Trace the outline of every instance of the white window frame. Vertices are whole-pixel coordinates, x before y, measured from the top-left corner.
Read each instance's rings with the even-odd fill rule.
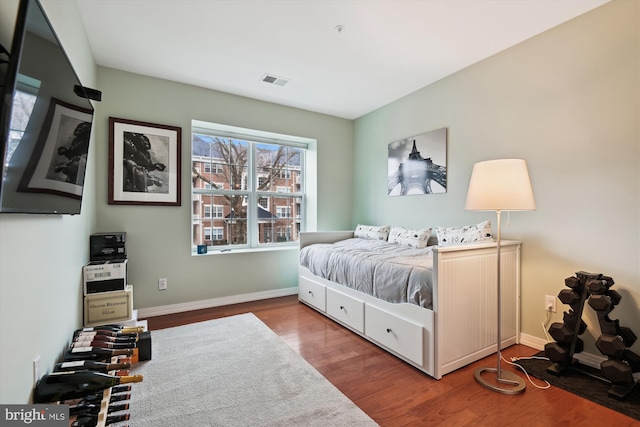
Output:
[[[316,205],[317,193],[317,140],[308,138],[274,133],[194,120],[192,120],[192,133],[205,134],[250,142],[250,146],[248,170],[250,175],[247,179],[250,184],[245,190],[213,189],[200,189],[192,188],[192,197],[201,194],[232,194],[238,196],[243,196],[252,201],[248,209],[248,226],[247,245],[222,245],[209,248],[208,254],[239,252],[247,252],[282,249],[296,249],[299,245],[298,241],[269,243],[259,243],[260,238],[259,233],[257,201],[259,197],[284,197],[296,199],[295,203],[301,203],[302,218],[300,218],[299,229],[312,231],[316,229],[317,219]],[[305,149],[305,154],[301,160],[301,167],[304,172],[302,177],[298,175],[302,183],[299,191],[285,193],[274,191],[257,191],[257,166],[255,166],[255,148],[258,143],[268,143],[292,146]],[[196,254],[196,249],[192,242],[192,254]],[[286,172],[290,177],[290,171]]]

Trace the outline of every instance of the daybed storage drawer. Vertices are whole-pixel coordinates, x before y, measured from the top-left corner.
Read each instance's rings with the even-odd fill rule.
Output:
[[[324,312],[326,311],[326,297],[325,293],[326,287],[323,285],[306,278],[300,278],[299,283],[299,299],[311,305]]]
[[[346,325],[361,333],[364,333],[364,302],[329,288],[326,289],[326,310],[329,315]]]
[[[374,340],[414,362],[420,365],[423,365],[423,328],[419,325],[401,318],[395,316],[387,312],[366,304],[365,309],[365,333]]]

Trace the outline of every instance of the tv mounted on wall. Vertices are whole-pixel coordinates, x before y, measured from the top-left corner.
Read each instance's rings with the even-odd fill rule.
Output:
[[[20,0],[11,49],[2,53],[1,59],[8,58],[0,63],[0,80],[3,101],[0,106],[0,152],[2,156],[0,187],[0,213],[63,214],[80,214],[83,197],[85,170],[94,110],[88,93],[93,91],[82,86],[54,30],[38,0]]]

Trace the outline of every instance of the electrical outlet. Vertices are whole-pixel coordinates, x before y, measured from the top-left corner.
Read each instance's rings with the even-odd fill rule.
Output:
[[[34,387],[40,379],[41,378],[40,371],[40,355],[38,355],[34,357],[33,362],[33,379]]]
[[[547,311],[556,312],[556,296],[546,295],[545,298],[545,310]]]
[[[161,290],[167,290],[168,285],[167,278],[159,278],[158,281],[158,289]]]

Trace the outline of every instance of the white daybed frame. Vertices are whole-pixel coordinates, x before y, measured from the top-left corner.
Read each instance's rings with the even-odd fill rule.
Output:
[[[299,300],[431,376],[437,379],[450,372],[496,352],[497,318],[496,243],[433,248],[433,310],[408,303],[390,303],[314,275],[305,267],[299,266]],[[502,349],[519,342],[520,261],[521,243],[513,241],[502,241],[501,264]],[[300,236],[300,248],[315,243],[329,243],[353,237],[353,231],[303,232]]]

